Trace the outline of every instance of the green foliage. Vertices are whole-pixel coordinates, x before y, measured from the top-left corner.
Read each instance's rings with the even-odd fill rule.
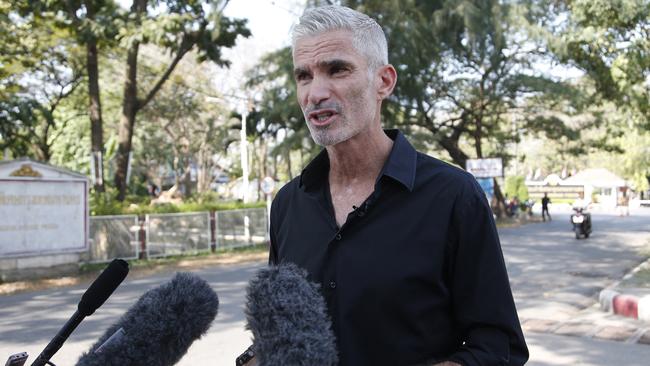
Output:
[[[525,184],[525,178],[521,176],[507,176],[505,184],[505,193],[511,198],[517,197],[521,203],[529,198],[528,190]]]
[[[0,149],[10,148],[14,156],[28,156],[30,147],[30,135],[29,131],[37,125],[37,113],[46,113],[42,105],[33,99],[11,97],[8,99],[0,100],[0,127]]]
[[[650,74],[650,3],[646,0],[574,0],[566,1],[567,7],[562,15],[567,19],[565,28],[555,42],[551,42],[551,48],[563,62],[570,63],[585,71],[595,83],[597,91],[605,98],[615,102],[624,110],[629,110],[636,126],[650,130],[650,86],[648,82]]]
[[[107,191],[102,194],[92,193],[89,200],[90,212],[91,216],[110,215],[141,215],[159,213],[169,213],[192,212],[213,211],[230,210],[246,208],[253,208],[266,207],[266,202],[256,202],[245,204],[238,201],[222,201],[214,192],[195,195],[189,199],[177,204],[173,203],[151,204],[151,197],[147,196],[128,195],[123,202],[116,199],[117,193],[115,188],[108,186]]]
[[[68,120],[57,115],[62,106],[79,85],[82,77],[81,52],[74,42],[70,40],[70,33],[56,28],[56,23],[51,16],[42,17],[31,13],[22,13],[29,3],[20,1],[11,8],[6,2],[0,0],[0,34],[3,34],[3,44],[0,49],[0,148],[7,148],[16,156],[27,156],[47,162],[51,159],[52,147]]]
[[[222,48],[229,48],[233,46],[238,36],[249,37],[251,33],[246,26],[246,20],[229,18],[222,15],[222,9],[226,2],[219,0],[188,0],[178,1],[168,0],[162,4],[156,1],[144,1],[146,7],[155,11],[144,11],[139,8],[133,9],[121,19],[116,19],[119,28],[117,37],[124,48],[130,48],[134,43],[155,45],[174,54],[184,54],[192,48],[196,49],[199,62],[210,60],[220,66],[228,66],[230,62],[222,57]]]
[[[302,112],[297,102],[296,87],[293,76],[293,61],[290,47],[286,47],[276,51],[272,52],[264,56],[261,60],[250,72],[248,76],[247,87],[252,88],[263,88],[262,97],[259,106],[256,110],[256,114],[252,114],[251,120],[256,121],[263,119],[267,122],[261,134],[265,133],[275,135],[282,129],[287,129],[304,136],[300,131],[307,130]],[[302,148],[303,143],[302,139],[290,139],[284,141],[282,145],[278,147],[277,151]],[[247,129],[251,131],[256,129]]]

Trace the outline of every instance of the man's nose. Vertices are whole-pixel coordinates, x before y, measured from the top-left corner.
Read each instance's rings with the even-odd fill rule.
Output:
[[[318,104],[327,100],[331,97],[331,89],[328,81],[323,78],[318,77],[314,77],[310,85],[309,93],[308,98],[308,102],[313,105],[318,105]]]

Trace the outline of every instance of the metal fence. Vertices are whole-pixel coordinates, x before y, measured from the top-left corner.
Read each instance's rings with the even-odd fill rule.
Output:
[[[139,233],[139,224],[137,215],[120,215],[118,216],[94,216],[90,218],[89,243],[88,262],[106,262],[116,258],[133,259],[138,258],[140,242]]]
[[[262,208],[216,211],[212,221],[210,212],[159,214],[149,214],[144,217],[144,222],[140,223],[136,215],[102,216],[94,216],[90,218],[90,230],[88,262],[107,262],[115,258],[131,259],[140,258],[141,245],[144,249],[147,258],[163,257],[172,255],[195,254],[209,251],[213,248],[233,248],[253,245],[268,242],[268,219],[266,209]],[[140,236],[143,227],[143,237]]]
[[[147,257],[152,258],[172,255],[189,254],[196,254],[210,250],[210,219],[209,212],[199,212],[195,213],[155,214],[145,215]]]
[[[268,240],[268,221],[266,209],[259,208],[253,209],[245,209],[222,211],[215,212],[216,218],[216,248],[232,248],[264,243]]]

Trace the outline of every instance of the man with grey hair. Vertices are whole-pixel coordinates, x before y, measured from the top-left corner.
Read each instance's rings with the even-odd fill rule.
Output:
[[[381,104],[392,93],[397,79],[396,69],[388,63],[386,38],[381,28],[371,17],[345,7],[325,6],[306,10],[293,30],[293,61],[298,100],[312,137],[324,149],[298,176],[279,191],[272,205],[270,263],[292,262],[307,270],[311,279],[321,284],[336,338],[341,365],[521,365],[528,359],[528,353],[517,315],[492,214],[484,195],[473,177],[464,171],[416,151],[398,130],[383,130],[381,124]]]

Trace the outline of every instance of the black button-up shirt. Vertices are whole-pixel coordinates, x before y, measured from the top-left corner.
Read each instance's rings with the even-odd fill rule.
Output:
[[[340,229],[336,223],[328,185],[329,158],[325,149],[304,169],[303,173],[280,190],[272,204],[270,263],[292,262],[307,270],[312,280],[321,284],[337,340],[341,365],[412,365],[450,360],[466,365],[522,365],[528,359],[528,353],[518,319],[492,214],[481,188],[472,176],[462,170],[416,151],[399,131],[390,129],[387,133],[394,141],[392,150],[376,182],[374,191],[361,206],[354,209]]]

